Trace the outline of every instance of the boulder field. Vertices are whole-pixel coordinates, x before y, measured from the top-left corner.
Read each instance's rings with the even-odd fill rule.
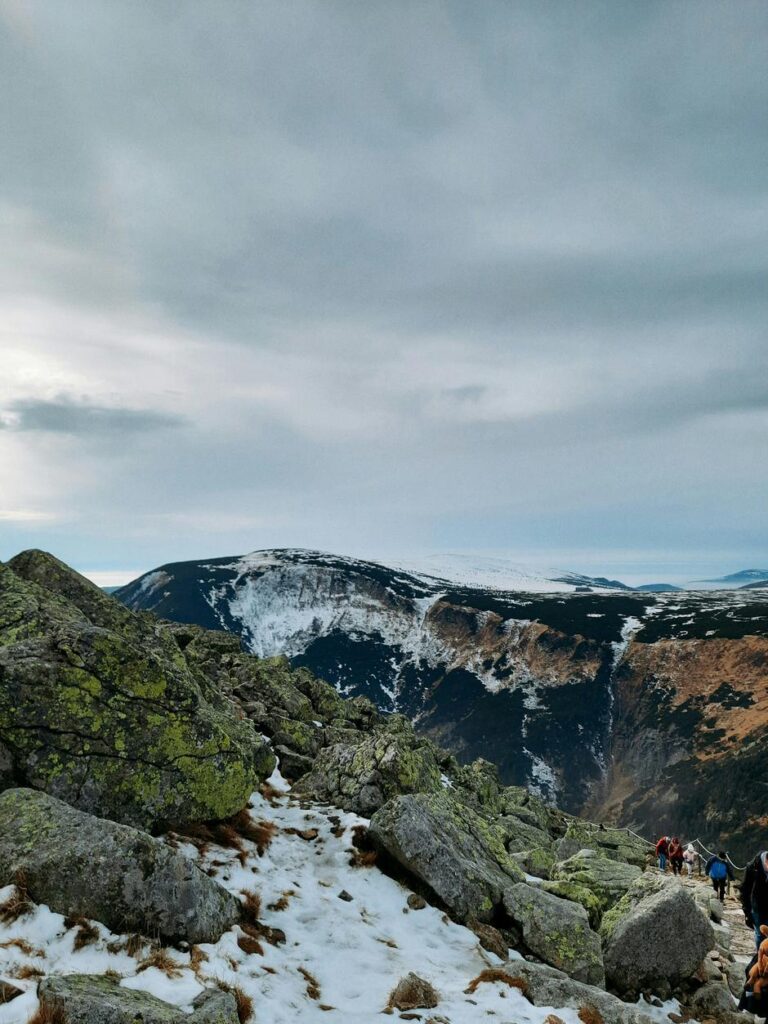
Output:
[[[238,637],[131,612],[50,555],[27,551],[0,568],[0,885],[16,885],[22,898],[70,917],[95,920],[118,932],[139,932],[171,945],[213,942],[247,916],[243,904],[185,855],[179,835],[225,836],[253,793],[271,776],[278,757],[295,799],[306,806],[329,805],[371,819],[358,837],[362,854],[413,892],[412,910],[429,903],[474,932],[501,975],[534,1005],[595,1008],[595,1020],[646,1023],[639,996],[675,998],[691,1006],[706,1003],[710,1018],[727,1022],[734,1006],[726,981],[703,969],[713,949],[724,963],[730,955],[716,920],[718,909],[683,884],[648,870],[647,845],[624,830],[592,824],[554,809],[521,787],[502,785],[495,765],[481,759],[465,765],[416,732],[405,717],[380,714],[365,697],[346,701],[330,686],[281,659],[260,659],[243,651]],[[177,1008],[116,985],[113,978],[71,975],[40,980],[39,1002],[73,1020],[121,1024],[137,1019],[177,1024]],[[192,1024],[230,1024],[236,1016],[231,995],[211,991],[196,999],[187,1018]],[[250,928],[263,937],[256,920],[258,906],[250,905]],[[172,826],[177,838],[159,835]]]

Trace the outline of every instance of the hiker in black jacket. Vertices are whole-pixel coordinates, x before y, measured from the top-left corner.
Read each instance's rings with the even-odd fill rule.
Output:
[[[763,938],[760,933],[760,925],[768,925],[768,851],[763,851],[755,857],[746,868],[744,879],[740,887],[740,898],[746,922],[750,927],[754,927],[756,944],[758,948]]]

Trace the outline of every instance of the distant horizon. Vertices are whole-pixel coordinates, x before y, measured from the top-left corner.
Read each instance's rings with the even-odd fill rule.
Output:
[[[208,551],[192,557],[169,557],[140,568],[94,566],[87,563],[71,566],[101,587],[122,586],[165,564],[245,555],[253,551],[270,550],[318,550],[324,553],[372,561],[393,566],[423,562],[447,556],[470,560],[496,559],[535,573],[552,569],[617,580],[631,587],[647,584],[664,583],[678,586],[716,579],[738,572],[751,570],[768,571],[768,556],[761,563],[741,564],[724,555],[706,560],[700,556],[690,559],[669,555],[665,558],[649,555],[648,559],[618,559],[614,553],[607,553],[603,561],[596,553],[551,552],[549,557],[544,553],[534,556],[500,550],[433,551],[387,556],[371,552],[320,549],[302,545],[287,544],[248,548],[241,551]],[[18,552],[6,553],[5,561]],[[62,557],[57,551],[45,548],[58,557]]]

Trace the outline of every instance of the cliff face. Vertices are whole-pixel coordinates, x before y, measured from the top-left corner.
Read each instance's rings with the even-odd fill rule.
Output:
[[[498,763],[504,782],[524,784],[565,808],[641,826],[646,831],[702,832],[703,838],[728,841],[736,853],[747,850],[762,828],[761,765],[761,739],[768,721],[768,591],[655,594],[600,590],[585,593],[519,593],[468,587],[371,563],[308,552],[270,551],[237,558],[165,566],[117,592],[125,603],[172,619],[239,633],[247,650],[263,656],[283,654],[331,682],[343,696],[368,696],[383,710],[404,712],[426,733],[467,761],[481,756]]]
[[[768,637],[747,634],[739,638],[673,639],[631,643],[616,674],[614,716],[610,763],[603,788],[592,804],[595,811],[627,823],[637,823],[647,831],[703,832],[703,837],[719,838],[742,857],[748,854],[765,826],[768,810],[763,779],[768,757],[764,749],[768,716]]]

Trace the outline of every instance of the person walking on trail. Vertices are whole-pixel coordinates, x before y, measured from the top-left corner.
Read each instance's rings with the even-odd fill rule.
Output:
[[[674,837],[669,844],[668,849],[668,854],[674,875],[681,875],[683,862],[684,858],[682,846],[678,837]]]
[[[656,853],[658,860],[658,866],[660,871],[665,873],[669,847],[669,842],[668,837],[662,836],[658,841],[656,845]]]
[[[690,842],[683,853],[683,859],[685,866],[688,879],[692,877],[697,855],[693,846]]]
[[[747,925],[754,928],[756,945],[758,948],[763,938],[760,932],[761,925],[768,925],[768,851],[762,851],[747,866],[744,877],[739,890],[742,907]]]
[[[734,881],[734,873],[727,859],[727,854],[723,851],[719,851],[717,855],[712,855],[708,860],[706,866],[706,873],[712,882],[713,888],[720,901],[724,903],[725,889],[727,880]]]

